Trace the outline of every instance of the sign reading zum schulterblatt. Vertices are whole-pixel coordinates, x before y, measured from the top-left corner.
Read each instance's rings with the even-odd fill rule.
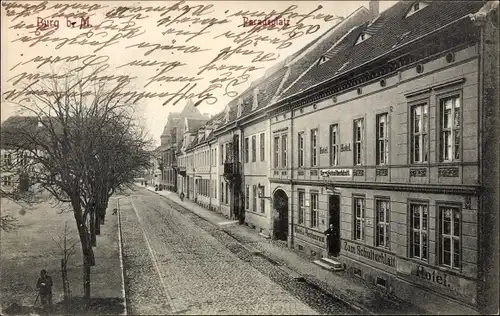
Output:
[[[323,169],[320,171],[322,177],[352,177],[352,169]]]

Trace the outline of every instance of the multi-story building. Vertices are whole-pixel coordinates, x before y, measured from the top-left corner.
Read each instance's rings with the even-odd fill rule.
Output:
[[[492,47],[498,47],[498,26],[489,20],[480,28],[472,21],[485,2],[422,2],[398,2],[370,22],[358,26],[333,45],[283,93],[280,100],[268,108],[272,139],[272,175],[270,181],[274,209],[288,215],[280,218],[283,227],[288,227],[288,244],[315,257],[330,256],[345,264],[351,271],[401,297],[417,303],[431,300],[449,307],[450,312],[473,311],[492,304],[492,298],[487,289],[498,287],[498,273],[492,281],[484,279],[484,275],[492,274],[494,259],[487,259],[494,250],[498,256],[498,198],[482,194],[484,187],[498,194],[498,145],[498,128],[494,132],[491,124],[498,121],[498,94],[492,90],[498,77],[492,74],[498,70],[498,55],[493,55]],[[335,232],[328,248],[324,232],[331,223]],[[491,236],[480,236],[481,232],[491,232]]]
[[[218,175],[217,160],[217,144],[216,139],[213,134],[214,129],[218,126],[221,115],[218,115],[208,121],[201,121],[202,125],[198,130],[194,138],[190,143],[185,150],[185,155],[193,158],[193,168],[187,172],[193,180],[194,179],[193,191],[194,195],[190,195],[189,198],[194,200],[201,205],[212,210],[218,210],[219,204],[217,197],[217,179]],[[190,126],[194,124],[188,121],[186,126]]]
[[[170,113],[167,120],[164,130],[161,136],[161,144],[157,149],[160,153],[160,162],[159,164],[162,175],[160,189],[166,189],[173,192],[177,192],[178,169],[177,164],[177,157],[181,143],[182,143],[185,131],[184,127],[186,118],[191,120],[208,121],[208,116],[201,114],[192,101],[188,100],[187,104],[180,113]]]

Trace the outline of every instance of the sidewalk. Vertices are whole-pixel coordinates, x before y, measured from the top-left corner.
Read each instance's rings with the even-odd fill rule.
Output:
[[[35,285],[41,269],[45,269],[52,278],[53,282],[53,308],[52,313],[69,314],[80,314],[86,312],[96,314],[124,314],[124,298],[122,292],[117,216],[112,215],[111,206],[107,213],[105,222],[101,227],[101,235],[97,236],[97,245],[94,249],[96,264],[91,270],[91,297],[90,306],[86,306],[82,300],[83,292],[82,260],[80,244],[73,213],[67,210],[46,202],[24,209],[17,204],[6,199],[1,200],[2,213],[8,212],[17,218],[20,226],[14,231],[1,233],[0,246],[2,253],[0,257],[0,309],[5,314],[35,314],[40,312],[40,299],[36,299],[37,293]],[[68,262],[67,275],[73,299],[67,305],[62,302],[64,297],[60,267],[60,249],[56,243],[62,241],[65,221],[68,225],[68,232],[73,241],[77,241],[76,251]],[[116,202],[110,201],[110,205],[114,206]]]
[[[331,272],[323,269],[314,264],[312,259],[301,256],[292,249],[288,248],[285,243],[261,237],[255,230],[243,225],[235,225],[221,228],[245,246],[259,250],[263,255],[300,274],[307,281],[347,303],[352,307],[364,313],[371,314],[426,314],[426,311],[411,304],[400,300],[385,297],[380,289],[373,285],[368,283],[361,279],[350,275],[346,271],[336,272]],[[165,197],[189,210],[200,217],[217,226],[228,221],[224,215],[208,210],[189,200],[181,201],[177,194],[169,191],[156,191],[151,187],[147,187],[147,189]]]

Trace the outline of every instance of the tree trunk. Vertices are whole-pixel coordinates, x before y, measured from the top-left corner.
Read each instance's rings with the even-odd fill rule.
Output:
[[[69,297],[69,290],[67,284],[68,284],[67,279],[67,273],[66,266],[64,260],[65,259],[61,259],[61,270],[63,286],[64,300],[64,301],[68,301]]]
[[[95,226],[96,219],[96,215],[97,209],[95,206],[89,215],[90,217],[90,229],[89,227],[90,233],[90,245],[93,247],[97,246],[96,245],[96,224]]]
[[[88,263],[84,263],[83,268],[83,279],[84,295],[84,299],[88,301],[90,298],[91,289],[90,278],[91,277],[90,274],[91,271],[90,266]]]
[[[90,267],[95,265],[95,260],[93,251],[90,245],[90,239],[88,235],[83,217],[82,210],[78,197],[72,199],[72,204],[75,218],[79,235],[80,241],[82,248],[83,259],[84,263],[83,268],[84,284],[84,296],[86,300],[90,299]]]
[[[101,208],[97,208],[95,215],[95,233],[96,235],[100,235],[100,231],[101,217]]]

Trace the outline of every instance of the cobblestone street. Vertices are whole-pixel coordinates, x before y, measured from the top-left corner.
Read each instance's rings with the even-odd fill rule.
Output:
[[[341,302],[307,283],[294,280],[275,263],[261,256],[251,253],[235,239],[223,231],[172,202],[147,190],[139,190],[119,200],[124,248],[124,259],[128,309],[133,314],[283,314],[351,314],[355,312]]]

